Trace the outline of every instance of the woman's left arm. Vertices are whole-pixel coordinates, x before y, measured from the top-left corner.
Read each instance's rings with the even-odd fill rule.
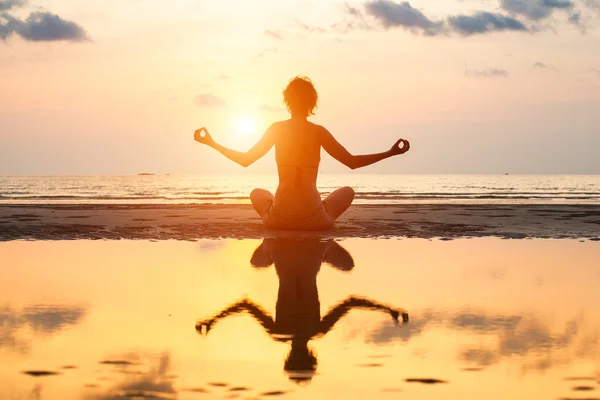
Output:
[[[242,152],[230,149],[217,143],[211,136],[206,128],[201,128],[195,131],[194,138],[197,142],[207,145],[218,151],[226,157],[244,167],[247,167],[265,155],[273,146],[275,142],[275,131],[272,125],[264,134],[260,140],[247,152]]]

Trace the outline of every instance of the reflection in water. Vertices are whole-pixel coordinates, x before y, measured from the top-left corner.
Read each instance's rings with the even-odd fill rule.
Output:
[[[137,362],[131,361],[124,363],[107,363],[103,361],[99,363],[119,368],[115,371],[125,376],[120,383],[110,389],[104,394],[91,396],[91,398],[98,400],[110,400],[135,398],[146,399],[172,399],[177,398],[177,391],[174,385],[174,377],[171,372],[171,362],[169,353],[164,353],[160,358],[156,366],[151,368],[147,372],[143,372],[127,369],[137,364]],[[92,388],[96,387],[88,384],[87,388]]]
[[[175,398],[183,400],[237,398],[385,399],[389,398],[479,400],[484,392],[486,399],[595,399],[600,394],[600,303],[598,299],[600,244],[569,241],[509,241],[472,239],[451,241],[393,240],[384,241],[350,240],[340,242],[352,255],[333,242],[282,241],[246,241],[223,241],[223,245],[207,243],[123,241],[24,242],[0,243],[0,277],[0,304],[0,399],[78,399]],[[347,312],[354,302],[346,297],[353,293],[388,304],[409,308],[411,322],[397,327],[384,306],[381,312]],[[255,319],[239,314],[220,323],[210,320],[226,306],[239,300],[243,292],[250,298],[232,312],[256,312],[277,342],[269,339]],[[199,336],[189,323],[197,318],[206,319],[200,330],[209,331],[207,339]],[[295,387],[294,382],[307,382],[317,366],[321,376],[306,387]],[[287,356],[292,383],[281,371]],[[47,299],[64,299],[59,304]]]
[[[70,326],[74,326],[81,322],[85,315],[87,310],[80,306],[37,305],[24,308],[21,313],[9,307],[0,308],[0,349],[5,348],[19,352],[25,352],[29,350],[29,342],[18,333],[22,329],[28,327],[35,333],[39,333],[51,335],[56,333]]]
[[[253,316],[273,339],[291,343],[291,349],[283,367],[290,379],[298,383],[310,381],[317,367],[317,356],[307,345],[310,340],[326,334],[352,309],[378,310],[387,313],[397,322],[401,315],[403,322],[408,322],[408,315],[403,309],[395,309],[372,300],[351,296],[334,307],[321,319],[320,306],[317,284],[317,275],[323,262],[341,271],[351,271],[354,267],[354,262],[350,254],[335,241],[301,240],[278,238],[276,239],[265,239],[252,255],[251,263],[254,268],[266,268],[274,264],[279,280],[279,286],[275,320],[262,308],[249,299],[244,299],[226,308],[214,317],[197,322],[196,329],[200,334],[207,334],[218,321],[228,316],[246,312]]]
[[[533,314],[511,315],[495,315],[483,312],[466,311],[444,312],[435,312],[429,311],[418,317],[415,317],[405,329],[392,331],[389,326],[381,325],[370,334],[369,341],[381,345],[395,340],[408,341],[428,330],[438,326],[454,332],[453,336],[462,331],[470,336],[470,343],[459,350],[458,360],[467,364],[464,371],[477,371],[498,363],[504,358],[521,358],[521,371],[544,371],[559,365],[567,365],[574,359],[594,359],[600,356],[600,333],[597,329],[586,331],[582,316],[567,321],[562,329],[558,331],[554,330],[548,322]]]

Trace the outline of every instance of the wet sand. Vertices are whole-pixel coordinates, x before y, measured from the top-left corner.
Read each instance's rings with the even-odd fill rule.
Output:
[[[354,205],[339,220],[334,229],[324,232],[280,232],[266,230],[250,205],[207,204],[197,205],[0,205],[0,241],[19,240],[127,239],[165,240],[169,239],[192,240],[207,238],[226,238],[253,239],[266,237],[307,236],[318,236],[330,238],[392,238],[397,237],[450,239],[476,237],[523,238],[568,238],[600,240],[600,206],[588,205]]]

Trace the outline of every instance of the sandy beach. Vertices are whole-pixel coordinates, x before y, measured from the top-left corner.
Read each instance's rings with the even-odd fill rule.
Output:
[[[600,240],[600,206],[586,205],[354,205],[338,221],[334,229],[323,232],[297,232],[271,231],[264,228],[260,219],[249,205],[206,204],[198,205],[0,205],[0,240],[140,239],[153,240],[195,240],[205,238],[225,238],[252,239],[277,236],[318,236],[326,238],[432,238],[449,239],[474,237],[525,238],[566,238]]]

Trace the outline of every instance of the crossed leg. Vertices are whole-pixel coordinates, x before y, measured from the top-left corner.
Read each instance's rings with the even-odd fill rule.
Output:
[[[256,188],[250,193],[250,197],[253,207],[260,216],[262,218],[270,206],[274,199],[274,197],[272,193],[264,189]]]
[[[342,187],[332,192],[323,202],[325,209],[328,214],[334,221],[346,211],[353,201],[355,194],[354,190],[350,187]],[[274,197],[272,193],[264,189],[256,188],[250,193],[250,197],[253,207],[262,219],[274,200]]]
[[[338,189],[332,192],[323,202],[326,211],[334,221],[340,216],[348,209],[352,202],[354,198],[355,194],[354,190],[350,187],[346,186]]]

